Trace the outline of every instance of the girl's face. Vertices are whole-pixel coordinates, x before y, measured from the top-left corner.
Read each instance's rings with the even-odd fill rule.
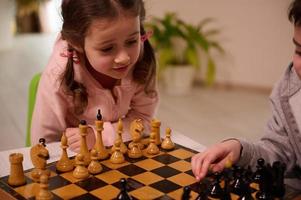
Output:
[[[141,46],[140,33],[140,22],[138,17],[121,16],[114,20],[110,19],[102,19],[94,20],[91,25],[89,29],[85,38],[84,50],[86,54],[87,58],[94,70],[102,74],[110,77],[114,79],[120,79],[125,77],[138,60],[139,55]]]

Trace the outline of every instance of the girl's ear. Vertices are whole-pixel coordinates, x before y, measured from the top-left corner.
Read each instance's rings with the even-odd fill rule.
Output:
[[[78,47],[73,45],[72,46],[76,51],[80,53],[84,53],[84,49],[83,51],[82,47]]]
[[[69,42],[69,45],[76,51],[80,53],[84,53],[84,52],[83,48],[77,45],[75,45]]]

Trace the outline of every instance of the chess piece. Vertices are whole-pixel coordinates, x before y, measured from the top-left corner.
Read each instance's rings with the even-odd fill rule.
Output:
[[[118,139],[115,142],[114,146],[115,146],[114,152],[112,152],[112,154],[110,158],[111,163],[115,164],[119,164],[124,162],[125,160],[125,159],[122,152],[120,150],[121,141],[122,140]]]
[[[274,174],[273,181],[274,179],[273,190],[273,196],[282,200],[285,193],[284,175],[286,168],[286,164],[279,161],[275,161],[272,166]]]
[[[161,142],[161,147],[166,150],[169,150],[174,149],[175,145],[172,141],[171,138],[171,130],[172,129],[168,128],[166,130],[166,136],[162,143]]]
[[[132,149],[133,147],[134,139],[135,137],[136,143],[137,143],[140,150],[142,150],[144,149],[144,145],[141,141],[141,139],[144,129],[143,123],[141,119],[136,119],[132,121],[130,125],[130,133],[133,141],[129,143],[128,147],[130,148],[128,149]]]
[[[102,167],[99,161],[98,162],[98,158],[97,151],[94,149],[92,149],[91,152],[91,160],[92,160],[89,165],[88,168],[89,173],[95,175],[93,174],[98,174],[102,171]]]
[[[183,190],[183,194],[182,195],[181,200],[189,200],[191,196],[190,194],[191,190],[192,189],[188,186],[185,186]]]
[[[49,176],[45,174],[42,174],[40,177],[40,185],[39,183],[40,189],[36,196],[36,200],[51,200],[53,197],[52,193],[48,190],[48,182]]]
[[[117,131],[118,137],[119,138],[121,142],[120,146],[120,150],[123,154],[127,153],[127,149],[128,150],[126,145],[124,144],[122,136],[123,130],[123,126],[121,118],[119,118],[118,123]]]
[[[78,179],[83,180],[89,177],[89,173],[87,168],[85,167],[84,156],[85,155],[79,154],[78,154],[75,159],[75,164],[76,166],[73,172],[73,177],[77,178]]]
[[[40,143],[34,146],[30,149],[30,155],[32,163],[35,168],[32,170],[31,175],[32,179],[36,182],[39,182],[40,177],[42,173],[45,173],[46,175],[50,175],[50,171],[47,169],[46,168],[47,161],[49,158],[49,153],[45,146],[45,139],[40,139],[39,141]]]
[[[25,184],[26,182],[24,174],[22,162],[23,162],[23,155],[20,153],[13,153],[9,155],[9,160],[11,165],[10,168],[10,174],[8,180],[8,184],[12,186],[20,186]]]
[[[239,166],[237,166],[235,171],[234,174],[235,178],[232,185],[232,192],[238,195],[242,195],[243,188],[244,184],[245,184],[242,176],[243,174],[243,169]]]
[[[74,169],[74,165],[73,161],[68,158],[67,150],[68,146],[68,142],[67,138],[65,134],[65,132],[64,131],[61,138],[61,142],[62,154],[60,160],[56,163],[56,167],[57,171],[62,172],[68,172],[73,170]]]
[[[133,142],[135,143],[132,143],[131,147],[128,151],[128,156],[131,158],[139,158],[143,156],[142,150],[140,149],[137,142]]]
[[[103,143],[102,137],[103,125],[102,116],[100,112],[100,110],[98,110],[97,119],[95,122],[97,136],[96,137],[96,142],[94,148],[97,152],[97,155],[98,159],[104,159],[108,158],[109,154],[108,150],[105,147]]]
[[[257,161],[257,163],[256,168],[257,168],[254,175],[254,182],[259,183],[262,178],[262,176],[264,168],[265,162],[263,158],[259,158]]]
[[[220,185],[220,174],[217,172],[215,172],[214,175],[214,179],[212,184],[210,185],[209,190],[209,196],[213,198],[221,199],[223,195],[223,191]]]
[[[158,147],[155,142],[156,134],[157,133],[151,132],[150,137],[150,142],[146,150],[147,153],[151,155],[155,155],[159,153],[160,151]]]
[[[160,129],[161,123],[159,120],[155,119],[154,118],[151,122],[151,132],[154,132],[155,134],[155,143],[156,145],[160,145],[161,143]]]
[[[91,161],[90,154],[87,146],[86,137],[88,133],[87,134],[87,129],[88,127],[85,120],[81,120],[79,125],[80,135],[81,136],[80,143],[81,141],[80,146],[80,154],[84,156],[84,165],[87,166],[88,166]]]
[[[125,178],[123,178],[120,180],[120,184],[121,190],[116,199],[119,200],[132,200],[132,197],[128,194],[127,189],[127,182]]]
[[[263,167],[260,173],[261,173],[261,178],[259,182],[259,190],[256,194],[256,199],[263,200],[268,200],[273,199],[272,195],[273,179],[272,172],[272,168],[270,164],[267,164],[267,165]]]

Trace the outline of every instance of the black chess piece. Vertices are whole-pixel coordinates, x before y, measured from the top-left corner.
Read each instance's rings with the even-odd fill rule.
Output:
[[[39,140],[39,144],[44,145],[42,146],[46,147],[46,142],[45,138],[40,138]]]
[[[259,184],[259,190],[255,195],[258,200],[271,200],[273,199],[272,195],[273,179],[272,172],[272,168],[270,164],[267,164],[265,167],[264,165],[260,173],[261,176]]]
[[[260,158],[257,160],[257,164],[256,168],[257,168],[255,172],[254,177],[253,179],[255,183],[257,183],[261,182],[261,180],[264,168],[265,162],[266,161],[262,158]]]
[[[102,117],[100,109],[98,109],[97,117],[96,115],[97,120],[102,120]]]
[[[231,179],[229,171],[225,171],[224,174],[224,183],[223,194],[223,198],[222,196],[221,200],[231,200],[231,196],[230,192],[231,194],[230,187],[230,183]]]
[[[221,176],[220,173],[216,172],[214,174],[214,179],[212,183],[209,187],[209,192],[208,196],[213,197],[211,198],[216,198],[221,199],[223,195],[223,191],[220,185],[220,180]]]
[[[84,120],[80,120],[80,124],[82,125],[86,125],[88,123]]]
[[[250,166],[248,166],[248,168],[243,171],[242,175],[243,181],[241,187],[240,193],[241,193],[239,198],[237,199],[240,200],[254,200],[253,196],[252,195],[252,188],[250,187],[250,183],[251,183],[253,179],[252,178],[252,171]]]
[[[183,194],[182,195],[181,200],[189,200],[191,196],[190,197],[191,188],[189,186],[185,186],[183,190]]]
[[[282,199],[285,193],[284,175],[286,168],[286,164],[279,161],[275,161],[272,166],[273,176],[273,182],[272,193],[274,197]]]
[[[120,180],[121,190],[117,197],[118,200],[132,200],[132,198],[127,192],[127,182],[125,178],[123,178]]]
[[[241,167],[237,166],[235,172],[234,171],[234,176],[235,178],[231,187],[231,191],[236,194],[239,195],[240,195],[244,192],[242,192],[245,182],[243,178],[243,169]]]

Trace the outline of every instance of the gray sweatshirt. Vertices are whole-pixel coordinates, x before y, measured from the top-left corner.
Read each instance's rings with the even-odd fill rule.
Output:
[[[296,174],[293,169],[296,165],[301,167],[301,135],[300,131],[301,123],[301,81],[291,63],[282,78],[276,84],[270,96],[270,99],[272,111],[272,117],[268,122],[265,131],[265,135],[257,142],[251,143],[244,140],[240,140],[243,148],[241,153],[241,157],[238,164],[245,166],[250,165],[254,170],[257,163],[257,159],[261,157],[265,159],[266,162],[271,164],[275,161],[281,161],[287,164],[287,172],[285,182],[288,185],[293,188],[301,191],[301,180],[296,178]]]

